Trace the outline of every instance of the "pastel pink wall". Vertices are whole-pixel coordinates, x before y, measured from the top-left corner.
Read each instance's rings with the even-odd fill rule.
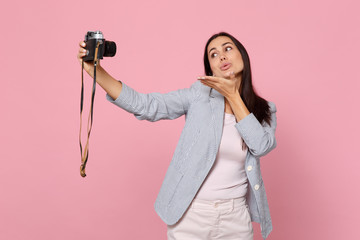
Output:
[[[90,151],[86,179],[79,175],[80,157],[78,142],[80,86],[81,68],[76,58],[79,43],[88,30],[102,30],[106,39],[116,41],[118,48],[116,56],[102,60],[102,66],[115,77],[140,92],[165,92],[190,86],[203,71],[202,56],[205,43],[212,34],[223,30],[231,33],[243,43],[250,54],[255,86],[261,96],[276,103],[278,109],[277,148],[262,160],[262,167],[274,228],[268,239],[284,240],[323,239],[356,239],[357,235],[360,196],[358,171],[360,164],[357,148],[359,144],[359,71],[360,39],[358,10],[360,6],[357,0],[331,1],[248,0],[224,1],[91,1],[6,1],[0,9],[1,30],[0,159],[0,239],[12,240],[131,239],[166,239],[166,226],[154,211],[153,205],[184,124],[184,117],[171,121],[147,122],[138,120],[132,115],[106,101],[104,91],[98,86],[95,100],[93,129],[90,141]],[[86,111],[89,107],[91,79],[86,77]],[[254,223],[255,239],[261,239],[259,224]]]

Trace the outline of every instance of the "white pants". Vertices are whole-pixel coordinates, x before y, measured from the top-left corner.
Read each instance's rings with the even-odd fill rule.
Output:
[[[175,225],[167,225],[167,234],[168,240],[212,240],[216,239],[227,240],[253,240],[253,229],[250,217],[249,209],[245,198],[238,198],[234,199],[210,201],[195,199],[193,201],[181,219]]]

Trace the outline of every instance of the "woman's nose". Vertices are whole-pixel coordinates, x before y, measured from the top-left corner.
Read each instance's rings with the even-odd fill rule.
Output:
[[[223,53],[220,57],[221,62],[222,61],[226,60],[226,57]]]

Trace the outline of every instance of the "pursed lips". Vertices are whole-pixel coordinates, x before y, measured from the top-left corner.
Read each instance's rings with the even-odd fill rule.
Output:
[[[223,63],[220,67],[221,70],[223,71],[229,69],[231,67],[231,63]]]

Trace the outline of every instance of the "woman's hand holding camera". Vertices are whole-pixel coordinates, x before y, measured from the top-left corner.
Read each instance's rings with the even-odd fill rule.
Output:
[[[114,78],[103,69],[100,65],[100,60],[99,58],[98,63],[98,64],[96,68],[96,82],[114,99],[116,99],[119,95],[122,89],[122,83]],[[83,40],[79,44],[80,46],[79,51],[77,55],[80,65],[80,67],[84,59],[82,58],[86,56],[86,52],[87,50],[85,48],[86,44]],[[94,77],[94,64],[92,61],[86,62],[84,60],[84,69],[93,79]]]
[[[80,46],[79,51],[77,57],[81,66],[83,59],[87,54],[87,50],[85,49],[86,43],[83,41],[82,40],[79,44]],[[85,62],[84,60],[84,69],[93,79],[94,71],[94,63],[90,61],[89,62]],[[100,66],[100,60],[99,58],[97,68],[101,67]]]

